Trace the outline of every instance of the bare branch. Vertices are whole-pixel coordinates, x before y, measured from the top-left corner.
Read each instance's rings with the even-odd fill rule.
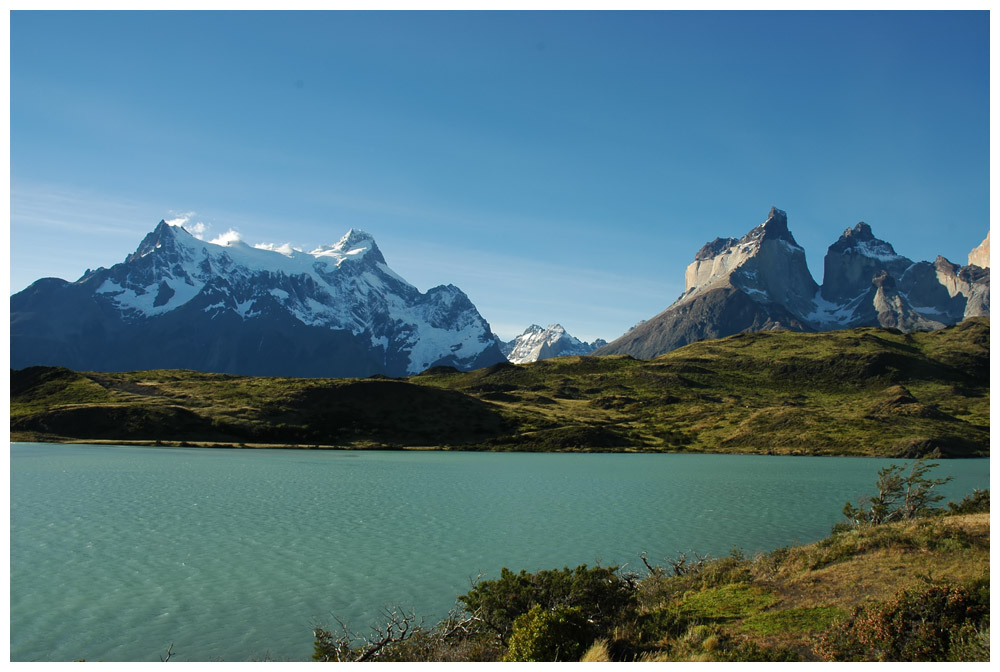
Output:
[[[412,611],[406,615],[397,608],[392,610],[384,609],[383,614],[388,620],[384,628],[379,626],[373,627],[374,635],[364,640],[366,644],[359,655],[355,658],[354,662],[365,662],[378,656],[385,647],[393,643],[405,641],[412,634],[416,617]]]

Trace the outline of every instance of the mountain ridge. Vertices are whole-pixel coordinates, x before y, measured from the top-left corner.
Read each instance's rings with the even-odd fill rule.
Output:
[[[502,351],[509,361],[515,364],[527,363],[559,356],[586,355],[607,343],[602,339],[597,339],[592,343],[583,342],[568,333],[562,325],[554,323],[545,328],[533,323],[516,338],[503,344]]]
[[[11,355],[14,368],[37,364],[59,365],[80,369],[113,370],[176,368],[253,375],[352,376],[412,374],[439,364],[468,369],[503,361],[499,341],[467,296],[455,285],[440,285],[422,293],[389,268],[372,235],[353,228],[336,243],[307,251],[252,247],[235,238],[219,244],[202,241],[186,230],[161,220],[123,263],[87,272],[75,283],[44,278],[11,297]]]
[[[593,352],[598,355],[625,354],[648,359],[701,339],[723,337],[738,333],[787,329],[808,332],[868,326],[893,327],[904,331],[938,329],[971,317],[989,316],[989,270],[974,265],[958,266],[939,256],[934,263],[913,261],[897,253],[891,244],[876,237],[870,225],[862,221],[848,229],[826,250],[823,284],[817,284],[807,268],[804,251],[791,234],[785,212],[772,206],[765,221],[740,238],[716,238],[699,249],[685,272],[685,291],[663,311]]]

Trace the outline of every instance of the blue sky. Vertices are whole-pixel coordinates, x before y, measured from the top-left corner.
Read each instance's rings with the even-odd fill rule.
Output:
[[[501,337],[511,338],[532,323],[559,322],[580,339],[613,338],[665,308],[683,291],[683,271],[701,245],[718,236],[739,236],[764,220],[772,204],[783,209],[819,283],[824,253],[845,228],[863,220],[906,257],[931,260],[939,254],[961,264],[989,227],[989,17],[987,12],[626,12],[12,13],[10,23],[11,292],[47,275],[75,280],[87,269],[119,263],[160,220],[186,216],[211,238],[234,228],[247,243],[287,243],[306,249],[334,242],[353,226],[372,232],[391,267],[421,290],[448,282],[462,288]]]

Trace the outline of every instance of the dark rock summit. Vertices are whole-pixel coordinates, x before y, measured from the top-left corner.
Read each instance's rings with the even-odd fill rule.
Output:
[[[914,262],[897,254],[891,244],[876,238],[872,233],[870,226],[864,222],[860,222],[855,227],[845,230],[841,237],[829,248],[824,260],[824,276],[822,288],[822,297],[828,302],[842,302],[857,296],[866,290],[875,275],[884,270],[897,277],[903,273]]]

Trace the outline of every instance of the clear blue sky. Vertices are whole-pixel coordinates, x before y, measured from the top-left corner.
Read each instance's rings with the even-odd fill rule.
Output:
[[[11,292],[47,275],[75,280],[87,269],[119,263],[159,221],[187,214],[212,237],[235,228],[247,243],[288,243],[306,249],[334,242],[352,226],[372,232],[391,267],[422,290],[448,282],[463,288],[499,335],[510,339],[531,323],[559,322],[580,339],[613,338],[669,305],[683,291],[683,271],[701,245],[718,236],[739,236],[763,220],[772,204],[783,209],[819,283],[825,251],[845,229],[864,219],[901,253],[920,261],[941,254],[960,264],[989,227],[989,21],[988,12],[650,13],[489,12],[485,13],[11,13]]]

